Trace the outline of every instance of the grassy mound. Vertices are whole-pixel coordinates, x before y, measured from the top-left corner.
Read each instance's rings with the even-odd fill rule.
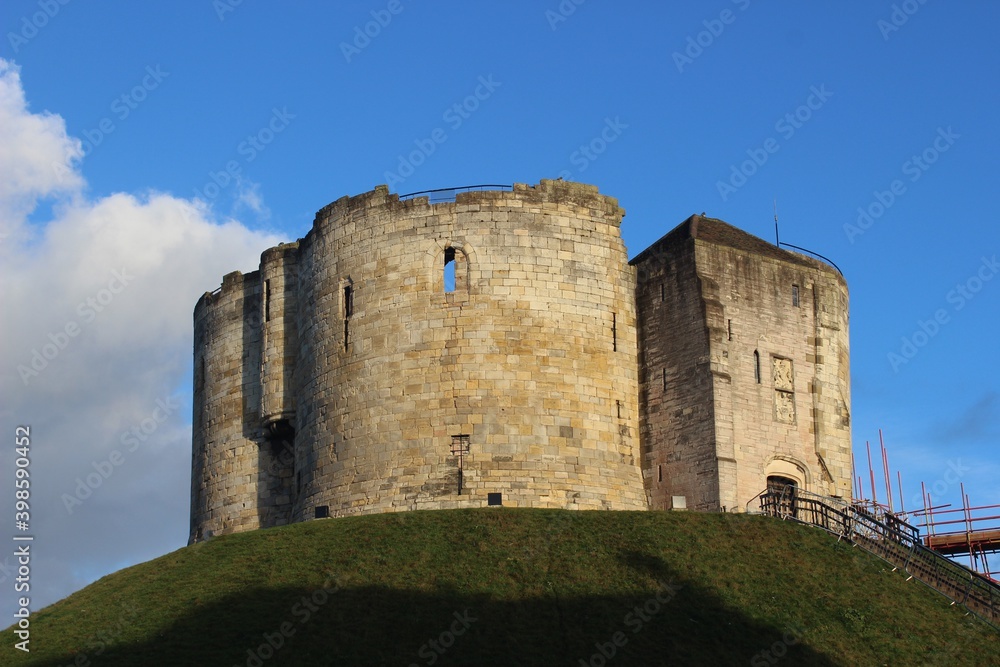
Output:
[[[12,630],[4,630],[0,663],[43,665],[477,665],[753,665],[1000,665],[1000,633],[878,560],[815,529],[763,517],[740,515],[648,512],[578,512],[497,508],[489,509],[414,512],[317,521],[213,539],[111,575],[32,616],[31,655],[15,650]]]

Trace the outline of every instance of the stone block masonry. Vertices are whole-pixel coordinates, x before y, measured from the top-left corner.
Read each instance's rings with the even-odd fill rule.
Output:
[[[770,483],[794,483],[800,488],[824,495],[849,498],[851,491],[850,395],[847,285],[842,276],[830,266],[796,253],[787,252],[718,220],[695,215],[631,261],[638,269],[637,303],[639,312],[641,420],[645,477],[653,508],[669,509],[674,496],[685,496],[688,508],[707,510],[740,510]]]
[[[847,414],[846,287],[828,266],[772,247],[717,220],[702,223],[763,244],[741,248],[677,229],[630,264],[619,230],[625,210],[593,186],[545,179],[535,186],[515,184],[512,191],[461,192],[453,202],[431,204],[425,196],[401,201],[384,186],[359,196],[342,198],[321,210],[305,238],[264,251],[259,272],[227,274],[220,289],[204,295],[195,308],[195,369],[191,521],[190,540],[325,516],[490,505],[587,509],[668,508],[674,495],[684,495],[692,509],[731,507],[763,489],[768,474],[798,465],[803,488],[850,488],[849,433],[842,425]],[[752,341],[763,336],[774,345],[757,347],[768,389],[735,378]],[[798,287],[799,311],[786,313],[774,290],[789,279]],[[741,347],[727,340],[726,321],[739,321]]]

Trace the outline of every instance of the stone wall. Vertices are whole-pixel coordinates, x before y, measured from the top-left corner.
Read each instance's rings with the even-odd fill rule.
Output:
[[[261,525],[258,507],[259,454],[262,437],[260,429],[260,352],[259,336],[260,281],[257,272],[244,275],[237,272],[226,275],[219,291],[202,297],[195,309],[194,326],[195,352],[195,382],[193,400],[193,464],[191,514],[191,540],[210,534],[254,529]]]
[[[293,385],[293,378],[298,350],[298,339],[296,326],[298,269],[297,263],[298,243],[280,245],[264,252],[261,258],[261,308],[260,319],[263,323],[261,383],[261,414],[264,425],[271,427],[271,431],[275,433],[294,422],[295,412],[295,389]]]
[[[591,186],[543,179],[538,186],[516,184],[511,191],[461,192],[453,202],[431,204],[425,196],[401,201],[383,186],[359,196],[342,198],[321,210],[305,238],[264,251],[258,272],[226,275],[220,290],[203,296],[196,306],[191,539],[326,516],[433,508],[476,507],[498,502],[508,506],[589,509],[738,509],[765,487],[768,475],[791,477],[807,490],[846,497],[850,492],[849,374],[847,286],[831,266],[785,251],[719,221],[694,215],[629,263],[620,232],[623,208]]]
[[[313,229],[301,242],[300,347],[297,442],[304,443],[296,473],[302,473],[294,519],[312,518],[317,506],[327,506],[331,515],[412,509],[487,505],[489,492],[501,494],[504,506],[636,509],[647,507],[638,467],[638,419],[634,279],[618,229],[624,210],[591,186],[543,180],[536,188],[517,184],[514,192],[493,191],[460,193],[454,203],[429,204],[426,197],[400,202],[383,187],[365,195],[340,200],[320,212]],[[445,288],[445,263],[455,258],[455,288]],[[352,314],[345,313],[345,287],[351,287]]]
[[[710,372],[709,333],[706,323],[706,309],[695,259],[694,242],[679,228],[633,260],[639,277],[636,298],[639,315],[641,423],[644,473],[653,509],[673,509],[673,496],[683,497],[685,506],[691,509],[708,510],[718,508],[718,462],[715,444],[715,404],[713,400],[713,378]]]
[[[642,315],[644,418],[645,447],[650,464],[667,465],[663,492],[653,494],[653,507],[665,507],[670,495],[685,495],[695,509],[743,509],[748,501],[765,488],[769,474],[794,479],[803,488],[821,494],[850,497],[850,473],[848,297],[845,281],[832,267],[796,253],[787,252],[717,220],[695,216],[634,260],[640,275],[638,298]],[[646,305],[663,284],[667,298],[661,317],[654,304]],[[665,367],[669,387],[657,393],[656,379]],[[673,385],[673,368],[687,369],[680,388]]]
[[[721,304],[707,318],[711,335],[713,375],[716,379],[717,446],[720,459],[732,458],[733,465],[720,469],[720,504],[739,508],[765,488],[768,474],[795,479],[801,487],[818,494],[850,497],[850,456],[847,291],[843,278],[827,265],[790,253],[788,258],[777,258],[719,244],[706,243],[698,245],[698,262],[706,299]]]
[[[319,509],[332,515],[486,505],[493,493],[507,506],[643,510],[648,505],[639,464],[637,339],[634,301],[635,279],[618,228],[625,211],[593,186],[544,180],[538,186],[516,185],[513,191],[465,192],[453,202],[432,204],[424,197],[401,202],[383,186],[360,196],[343,198],[320,211],[306,238],[264,252],[259,273],[228,275],[220,293],[205,295],[196,308],[195,360],[210,359],[206,377],[221,384],[210,393],[194,393],[200,413],[216,415],[194,437],[192,540],[207,531],[226,532],[313,518]],[[453,281],[446,282],[446,263],[455,267]]]

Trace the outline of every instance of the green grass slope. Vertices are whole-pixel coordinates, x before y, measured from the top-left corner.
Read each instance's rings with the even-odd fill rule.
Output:
[[[817,529],[757,516],[658,512],[577,512],[498,508],[416,512],[315,521],[281,528],[216,538],[108,576],[33,616],[30,656],[15,650],[12,629],[2,632],[2,664],[69,665],[468,665],[595,665],[1000,665],[1000,634],[916,581]]]

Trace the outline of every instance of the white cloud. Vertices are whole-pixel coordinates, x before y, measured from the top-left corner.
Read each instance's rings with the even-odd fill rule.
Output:
[[[225,272],[256,269],[261,251],[281,240],[230,220],[218,221],[206,204],[155,192],[88,199],[83,192],[85,180],[77,167],[80,143],[67,135],[62,117],[29,111],[16,67],[0,59],[0,230],[9,234],[0,245],[0,283],[3,287],[5,363],[0,368],[0,420],[10,439],[17,423],[32,427],[32,527],[39,556],[33,563],[32,607],[51,603],[100,575],[183,546],[187,537],[190,455],[190,371],[193,307],[200,295],[218,286]],[[27,223],[27,218],[45,198],[55,198],[51,221]],[[90,495],[67,511],[65,499],[75,497],[82,480]],[[4,613],[13,607],[12,586],[0,585]],[[12,517],[12,493],[3,492],[0,502],[2,516]],[[115,449],[121,453],[121,464],[110,468],[105,464]],[[11,489],[13,477],[0,480],[0,489]]]
[[[4,146],[0,155],[0,234],[10,239],[20,232],[25,217],[34,207],[39,198],[55,193],[76,191],[83,185],[83,179],[73,166],[83,155],[81,142],[66,135],[64,120],[60,117],[49,113],[33,114],[29,112],[20,78],[20,68],[0,57],[0,146]]]

